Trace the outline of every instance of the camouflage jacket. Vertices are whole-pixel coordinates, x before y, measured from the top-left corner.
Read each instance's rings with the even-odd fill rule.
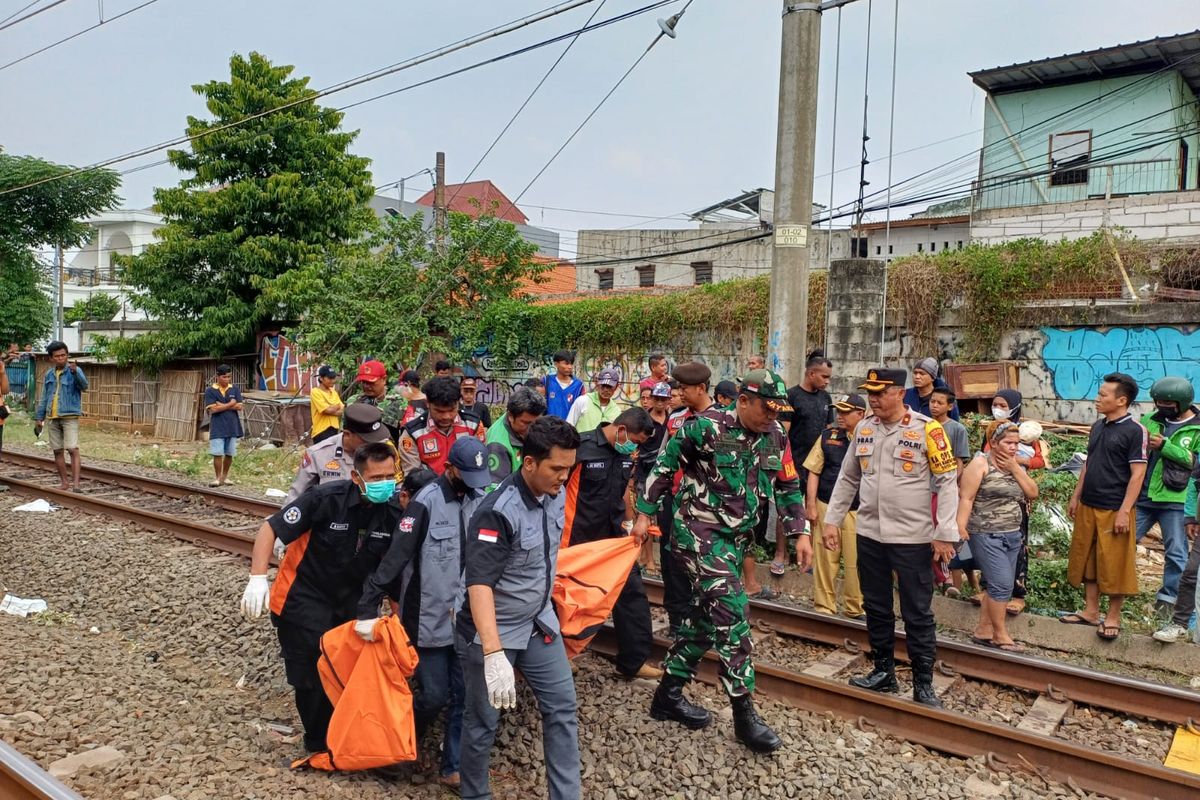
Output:
[[[378,406],[381,413],[381,421],[393,431],[393,435],[396,436],[401,425],[408,402],[396,389],[389,389],[381,400],[365,395],[360,391],[345,400],[346,405],[357,402]]]
[[[676,497],[678,517],[689,534],[681,542],[678,530],[673,542],[686,549],[701,550],[703,544],[720,535],[727,537],[751,536],[770,494],[774,493],[778,514],[787,535],[801,534],[804,530],[803,491],[785,432],[777,425],[765,434],[752,433],[740,425],[736,411],[714,406],[689,421],[665,443],[637,503],[638,512],[654,515],[663,495],[670,492],[675,471],[682,470],[683,476]]]

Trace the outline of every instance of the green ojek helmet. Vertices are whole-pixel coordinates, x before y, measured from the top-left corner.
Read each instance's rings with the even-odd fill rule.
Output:
[[[1150,392],[1152,400],[1156,403],[1177,403],[1180,414],[1191,406],[1194,400],[1194,390],[1192,384],[1185,378],[1178,376],[1167,376],[1157,380],[1152,386]]]

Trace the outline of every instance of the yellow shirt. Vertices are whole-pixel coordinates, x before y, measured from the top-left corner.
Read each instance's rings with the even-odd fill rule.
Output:
[[[310,435],[315,436],[330,428],[339,429],[339,416],[324,413],[325,409],[336,405],[340,405],[342,401],[336,389],[326,389],[319,387],[311,389],[310,396],[311,430]]]
[[[59,418],[58,408],[59,396],[64,369],[55,369],[55,388],[50,411],[49,418],[54,419]]]

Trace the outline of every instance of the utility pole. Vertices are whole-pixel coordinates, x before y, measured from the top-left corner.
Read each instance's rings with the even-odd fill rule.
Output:
[[[790,385],[801,380],[806,353],[810,255],[809,246],[815,154],[819,57],[822,3],[783,1],[783,12],[774,205],[774,227],[768,336],[769,364]],[[845,3],[833,2],[823,6],[835,7]]]
[[[55,248],[55,268],[57,288],[56,331],[56,340],[62,341],[64,326],[64,282],[63,253],[61,243],[56,243]]]
[[[445,191],[445,153],[440,151],[436,155],[434,201],[434,220],[436,251],[441,256],[445,256],[445,242],[447,218]]]

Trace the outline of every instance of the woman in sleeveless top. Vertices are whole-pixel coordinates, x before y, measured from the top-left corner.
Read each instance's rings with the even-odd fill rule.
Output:
[[[1017,424],[1002,421],[991,433],[988,452],[977,455],[965,469],[960,483],[957,521],[962,539],[971,541],[971,550],[987,584],[986,593],[982,600],[980,617],[972,641],[1017,653],[1025,649],[1013,640],[1006,627],[1006,604],[1011,600],[1019,553],[1023,546],[1021,527],[1026,504],[1037,497],[1039,488],[1016,458],[1020,438]]]

